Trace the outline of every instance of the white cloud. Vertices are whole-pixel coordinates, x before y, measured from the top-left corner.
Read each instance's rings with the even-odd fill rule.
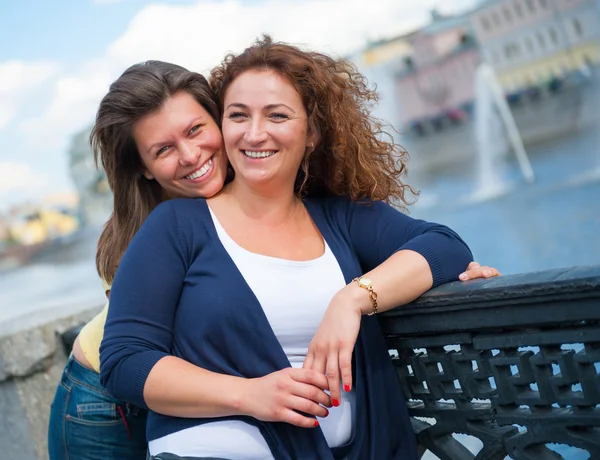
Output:
[[[20,133],[25,137],[27,146],[34,148],[43,148],[47,151],[56,150],[66,151],[72,134],[88,126],[92,122],[95,110],[100,100],[107,90],[113,75],[117,72],[111,72],[105,59],[88,61],[77,74],[65,74],[58,78],[54,85],[51,101],[40,114],[22,120],[18,127]]]
[[[366,39],[375,39],[394,34],[423,22],[427,14],[423,4],[433,0],[374,0],[365,5],[364,1],[332,0],[267,0],[260,2],[244,2],[239,0],[212,1],[200,2],[192,6],[151,5],[137,15],[126,32],[109,47],[109,56],[122,61],[151,58],[169,60],[200,70],[206,70],[218,63],[227,51],[241,51],[263,32],[271,34],[274,39],[299,44],[305,44],[315,49],[338,54],[344,54],[364,46]]]
[[[49,62],[27,62],[15,60],[4,62],[0,62],[0,130],[4,129],[17,115],[19,106],[38,89],[42,84],[46,82],[57,74],[59,70],[59,66],[55,63]]]
[[[33,171],[30,165],[25,162],[0,162],[0,195],[8,192],[22,189],[23,191],[33,187],[43,187],[47,185],[48,181],[41,173]]]

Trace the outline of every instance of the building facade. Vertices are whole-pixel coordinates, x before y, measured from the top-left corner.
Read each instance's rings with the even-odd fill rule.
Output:
[[[110,192],[104,171],[96,168],[93,155],[89,142],[90,129],[86,129],[74,135],[69,152],[69,160],[70,172],[76,187],[79,197],[80,211],[83,222],[90,225],[98,225],[104,223],[110,213],[112,206],[112,196]]]
[[[441,114],[449,115],[458,114],[459,110],[472,101],[474,96],[474,82],[475,70],[480,60],[479,51],[473,39],[470,17],[466,15],[444,17],[433,11],[432,16],[432,23],[413,34],[408,39],[412,48],[410,56],[406,58],[407,62],[406,68],[396,74],[396,92],[401,111],[400,127],[403,131],[415,123],[440,117]]]
[[[571,71],[583,69],[600,63],[600,2],[596,0],[493,0],[485,3],[472,13],[473,29],[481,50],[482,57],[494,67],[503,86],[509,92],[545,82],[555,77],[559,78]]]

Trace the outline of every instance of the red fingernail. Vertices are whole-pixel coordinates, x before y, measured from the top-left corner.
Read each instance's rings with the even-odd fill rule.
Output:
[[[346,392],[350,392],[350,386],[346,384],[344,386],[344,391]]]
[[[326,412],[325,416],[326,418],[329,414],[329,411],[326,409],[325,408]]]
[[[336,399],[332,399],[332,404],[334,407],[338,407],[340,404],[340,402]]]
[[[315,420],[313,425],[314,427],[318,427],[319,426],[319,422],[316,420]]]

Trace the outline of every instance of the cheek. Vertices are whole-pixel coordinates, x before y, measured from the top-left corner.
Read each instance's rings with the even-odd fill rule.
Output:
[[[282,123],[274,126],[272,132],[274,136],[278,137],[281,141],[285,142],[292,148],[296,147],[299,148],[304,149],[306,145],[307,141],[307,130],[294,125],[285,123]]]
[[[203,140],[204,146],[217,150],[221,148],[223,143],[223,137],[220,130],[216,126],[208,132],[207,132]]]
[[[178,168],[177,161],[174,157],[170,156],[162,159],[158,160],[148,169],[163,188],[173,177]]]
[[[239,141],[239,139],[243,137],[245,128],[245,123],[234,123],[228,120],[224,120],[222,128],[222,135],[223,141],[226,147],[230,146]]]

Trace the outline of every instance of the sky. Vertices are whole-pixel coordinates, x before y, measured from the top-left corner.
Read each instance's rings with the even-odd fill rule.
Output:
[[[206,74],[228,52],[240,52],[262,33],[268,33],[276,40],[298,44],[338,56],[344,56],[362,49],[368,41],[391,37],[412,30],[428,21],[430,9],[436,7],[445,14],[470,8],[477,0],[139,0],[1,0],[0,5],[0,213],[16,204],[39,201],[45,196],[74,191],[68,167],[68,153],[73,135],[91,126],[99,102],[111,83],[130,65],[148,59],[158,59],[173,62]]]

